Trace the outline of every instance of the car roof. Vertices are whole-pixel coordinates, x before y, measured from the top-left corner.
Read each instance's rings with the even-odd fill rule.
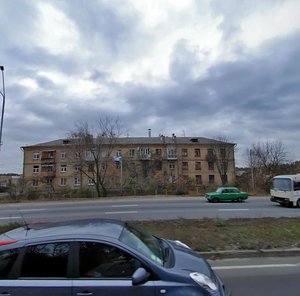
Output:
[[[53,223],[37,223],[23,226],[12,230],[0,235],[0,242],[9,239],[17,241],[24,240],[29,240],[37,238],[45,238],[62,236],[71,237],[79,237],[83,235],[98,236],[103,236],[118,239],[124,227],[125,223],[124,221],[108,219],[86,219],[82,220],[76,220],[63,222]]]
[[[218,189],[239,189],[236,187],[226,187],[222,186],[224,187],[218,187]]]

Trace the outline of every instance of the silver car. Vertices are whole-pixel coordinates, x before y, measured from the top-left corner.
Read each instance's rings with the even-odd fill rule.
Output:
[[[207,261],[181,242],[158,238],[126,222],[114,220],[97,219],[48,224],[27,225],[0,235],[0,295],[13,296],[68,296],[89,296],[93,295],[110,296],[138,295],[147,296],[161,295],[178,296],[208,296],[212,295],[216,296],[229,295],[220,279],[213,271]]]

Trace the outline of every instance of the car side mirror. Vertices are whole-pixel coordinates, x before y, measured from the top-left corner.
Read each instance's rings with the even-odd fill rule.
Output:
[[[145,283],[148,279],[150,275],[144,268],[140,267],[133,273],[132,280],[132,284],[135,285],[139,285]]]

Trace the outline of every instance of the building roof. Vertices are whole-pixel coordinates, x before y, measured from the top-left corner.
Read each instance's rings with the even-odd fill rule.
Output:
[[[197,145],[198,144],[204,144],[208,145],[211,144],[220,144],[235,145],[235,143],[227,142],[201,137],[182,137],[172,136],[170,137],[166,136],[154,137],[120,137],[116,139],[116,145],[156,145],[167,144],[172,145],[176,144],[187,145],[193,144]],[[35,147],[39,146],[42,147],[54,147],[66,145],[70,144],[72,140],[65,138],[67,139],[59,139],[51,141],[27,146],[23,146],[22,148]]]

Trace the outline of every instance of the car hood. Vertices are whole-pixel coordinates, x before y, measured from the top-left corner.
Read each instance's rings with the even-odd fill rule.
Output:
[[[174,269],[179,270],[190,273],[191,272],[199,272],[204,274],[210,277],[210,278],[214,278],[214,274],[210,266],[206,260],[206,259],[201,256],[191,249],[186,245],[179,241],[173,241],[169,240],[168,242],[172,249],[174,253]]]

